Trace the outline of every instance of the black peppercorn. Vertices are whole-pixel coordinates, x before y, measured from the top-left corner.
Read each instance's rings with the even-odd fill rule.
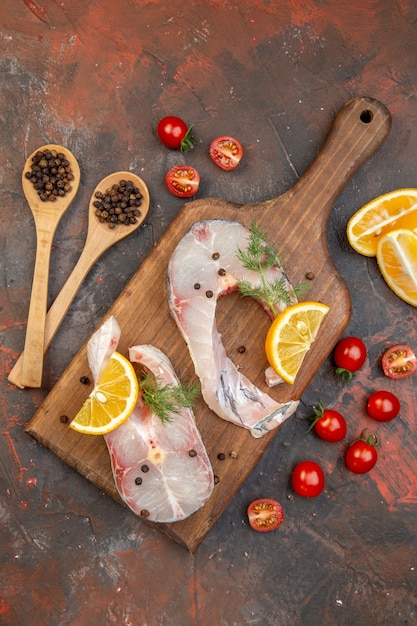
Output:
[[[83,384],[89,384],[90,380],[88,376],[81,376],[80,378],[80,382]]]
[[[196,283],[195,282],[194,287],[195,290],[199,290],[201,287],[202,286],[198,283]]]
[[[242,345],[242,346],[239,347],[238,350],[239,353],[244,353],[246,351],[246,347]]]
[[[226,274],[226,270],[222,268],[221,267],[218,271],[218,275],[223,276]]]
[[[213,291],[209,290],[207,291],[206,292],[206,297],[208,298],[212,298],[214,294],[213,295]]]
[[[95,213],[101,223],[107,222],[110,229],[114,229],[119,224],[127,226],[137,223],[137,218],[142,214],[138,208],[141,204],[142,200],[142,195],[138,189],[133,185],[132,181],[121,180],[118,184],[114,184],[111,188],[104,190],[104,192],[99,191],[95,192],[95,200],[92,205],[98,210]]]
[[[216,252],[212,254],[212,259],[215,260],[219,259],[220,255],[218,252]]]
[[[224,453],[219,453],[217,456],[218,459],[220,460],[224,460],[226,457]]]
[[[63,197],[71,188],[70,183],[74,178],[69,162],[63,154],[58,154],[54,151],[44,150],[46,151],[37,151],[32,158],[32,162],[30,168],[31,171],[25,172],[25,177],[32,182],[40,198],[44,202],[52,202],[56,201],[57,197]],[[63,163],[67,164],[63,168]]]
[[[149,470],[149,466],[145,464],[141,466],[141,471],[145,473],[147,473]]]
[[[136,477],[135,480],[135,484],[138,485],[138,486],[142,484],[142,478],[140,477]]]
[[[197,452],[193,449],[192,448],[189,452],[189,456],[191,457],[195,457],[197,456]]]
[[[60,421],[63,423],[67,423],[69,418],[68,417],[67,415],[61,415],[60,417]]]

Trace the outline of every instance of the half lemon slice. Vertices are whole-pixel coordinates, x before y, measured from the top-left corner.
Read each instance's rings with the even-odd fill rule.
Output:
[[[102,435],[110,432],[126,421],[133,411],[136,405],[139,387],[135,371],[129,360],[115,350],[108,361],[91,393],[70,425],[72,429],[85,434]]]
[[[378,197],[366,204],[351,217],[347,226],[347,235],[350,245],[358,252],[366,256],[376,256],[378,243],[382,236],[393,230],[406,228],[412,230],[417,229],[417,189],[406,188],[392,191]]]
[[[328,306],[322,303],[311,301],[297,303],[288,307],[275,318],[268,331],[265,343],[265,351],[269,364],[284,381],[293,384],[296,376],[301,366],[305,356],[309,350],[317,335],[322,321],[329,310]]]
[[[400,229],[391,232],[382,237],[378,244],[377,253],[377,263],[386,282],[396,295],[406,302],[416,307],[417,305],[417,235],[412,231],[404,229]]]

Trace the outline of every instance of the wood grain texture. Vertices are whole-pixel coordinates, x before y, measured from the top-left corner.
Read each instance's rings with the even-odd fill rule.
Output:
[[[185,205],[154,249],[127,285],[106,316],[115,315],[122,332],[119,350],[126,355],[129,346],[141,343],[153,344],[169,356],[180,379],[187,382],[195,377],[191,360],[183,340],[169,312],[166,295],[166,270],[168,261],[177,243],[196,220],[218,218],[236,220],[249,226],[253,218],[269,233],[269,239],[282,251],[285,270],[294,284],[304,280],[307,272],[315,274],[307,298],[324,302],[331,307],[317,339],[306,359],[294,385],[283,384],[269,391],[279,401],[299,399],[344,330],[350,318],[351,302],[347,287],[335,267],[328,252],[326,237],[326,223],[334,201],[350,178],[383,141],[389,132],[391,123],[390,115],[382,104],[369,98],[357,98],[347,103],[337,116],[328,138],[316,160],[294,187],[280,197],[259,204],[237,205],[213,198],[191,202]],[[164,532],[191,551],[196,549],[259,460],[277,431],[255,440],[248,432],[220,419],[200,400],[195,409],[196,420],[219,481],[210,500],[205,507],[183,522],[157,526]],[[61,414],[73,418],[90,390],[78,382],[80,377],[89,374],[85,345],[80,350],[26,428],[28,432],[62,459],[105,492],[120,501],[113,481],[108,453],[103,439],[77,434],[60,421]],[[249,379],[266,391],[264,372],[266,365],[263,344],[269,321],[259,305],[235,293],[218,302],[217,321],[227,352]],[[237,350],[242,344],[247,348],[242,355]],[[226,457],[222,462],[217,457],[221,451]],[[237,453],[236,459],[229,454],[233,451]]]

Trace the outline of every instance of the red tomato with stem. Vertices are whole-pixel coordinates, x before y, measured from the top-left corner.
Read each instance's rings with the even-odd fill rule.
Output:
[[[398,397],[389,391],[383,390],[375,392],[368,398],[367,405],[367,412],[370,417],[380,422],[386,422],[392,420],[399,414],[401,406]]]
[[[165,177],[166,186],[171,193],[177,197],[186,198],[193,196],[198,191],[200,180],[200,176],[197,170],[191,166],[183,165],[179,166],[175,166],[168,171]]]
[[[186,152],[193,148],[196,141],[192,134],[192,130],[193,126],[187,127],[186,123],[180,118],[176,116],[166,116],[159,121],[157,129],[158,135],[162,143],[167,147],[173,149],[179,149],[183,152]]]
[[[268,498],[259,498],[250,503],[247,509],[247,513],[250,525],[253,529],[259,532],[266,532],[271,531],[278,527],[283,522],[284,517],[283,509],[278,501]]]
[[[354,473],[359,474],[363,474],[368,472],[375,466],[378,456],[376,448],[379,444],[379,441],[377,436],[373,434],[366,435],[366,429],[364,429],[361,434],[360,438],[352,442],[345,453],[345,463],[348,469]]]
[[[309,430],[314,429],[317,435],[322,439],[329,442],[337,442],[342,440],[346,435],[347,431],[347,427],[345,419],[341,413],[332,409],[324,409],[323,404],[318,402],[318,406],[312,406],[315,416],[307,418],[311,420],[311,425]]]
[[[323,491],[325,484],[325,478],[324,473],[320,465],[313,461],[309,460],[306,460],[301,462],[294,468],[291,479],[292,487],[296,494],[305,497],[317,497]]]
[[[362,340],[353,336],[349,336],[340,340],[336,346],[333,355],[334,361],[336,365],[336,374],[342,378],[346,382],[350,382],[353,378],[354,373],[362,367],[366,359],[367,353],[366,346]]]
[[[213,140],[210,146],[210,155],[213,161],[221,168],[226,171],[235,169],[239,163],[243,155],[243,148],[239,141],[230,136],[221,136]]]
[[[417,371],[417,358],[413,350],[409,347],[405,345],[395,345],[387,350],[382,357],[382,367],[385,375],[390,378],[399,379],[407,377]]]

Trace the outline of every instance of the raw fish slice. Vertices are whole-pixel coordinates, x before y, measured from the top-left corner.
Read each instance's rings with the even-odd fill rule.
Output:
[[[122,499],[136,514],[155,522],[175,522],[186,518],[203,506],[212,494],[214,483],[212,467],[196,425],[193,413],[190,409],[185,408],[178,414],[173,415],[171,422],[162,423],[140,399],[132,415],[118,428],[104,436],[109,450],[114,478],[119,493]],[[153,346],[135,346],[129,350],[130,361],[142,364],[161,380],[161,384],[177,385],[178,381],[170,361],[163,353]]]
[[[239,280],[247,280],[253,287],[261,284],[261,278],[258,273],[244,268],[237,255],[238,249],[246,250],[251,231],[238,222],[223,220],[206,220],[196,222],[177,245],[170,259],[168,269],[168,299],[171,312],[188,346],[196,373],[200,380],[204,399],[210,408],[221,418],[248,429],[254,437],[260,437],[278,426],[296,411],[298,402],[292,401],[283,404],[279,403],[263,392],[244,376],[227,356],[215,320],[216,306],[218,298],[237,289]],[[278,263],[265,273],[270,283],[283,277],[292,301],[297,301],[289,280]],[[278,308],[282,310],[286,305],[282,301]],[[262,303],[267,311],[267,305]]]
[[[104,367],[107,363],[113,353],[117,348],[120,338],[121,333],[120,328],[115,318],[110,316],[91,337],[87,344],[87,358],[94,382],[97,382]]]

